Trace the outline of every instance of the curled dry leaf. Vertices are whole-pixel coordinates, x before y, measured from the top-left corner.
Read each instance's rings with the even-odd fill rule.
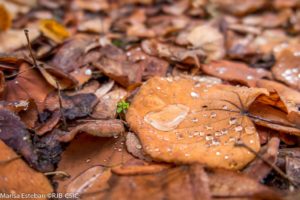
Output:
[[[136,83],[141,82],[142,78],[142,74],[144,70],[143,66],[138,63],[135,63],[128,61],[126,57],[124,52],[120,49],[116,47],[112,46],[108,45],[110,46],[106,46],[102,49],[104,53],[104,54],[99,61],[100,62],[95,63],[95,66],[102,72],[113,80],[117,82],[123,86],[126,87],[134,83]]]
[[[268,175],[272,169],[271,165],[266,164],[262,159],[257,157],[253,162],[249,164],[249,166],[243,170],[243,173],[248,175],[250,177],[258,181],[260,181]],[[276,137],[272,137],[268,142],[268,144],[261,149],[260,153],[264,160],[267,160],[269,163],[276,164],[278,152],[280,141],[280,139]]]
[[[61,43],[70,36],[70,34],[68,30],[62,25],[60,24],[56,21],[52,19],[44,19],[40,21],[39,27],[41,31],[44,35],[57,43]]]
[[[76,135],[77,133],[82,132],[95,136],[102,137],[117,137],[121,135],[121,134],[125,132],[125,129],[122,121],[115,119],[111,119],[113,120],[93,120],[77,126],[68,133],[60,137],[59,140],[63,142],[68,142],[72,140]]]
[[[55,89],[48,83],[44,79],[39,72],[34,69],[30,68],[29,64],[23,63],[25,64],[22,64],[19,71],[23,73],[19,73],[15,79],[7,81],[5,91],[3,95],[4,100],[9,101],[17,101],[22,100],[33,99],[37,105],[39,112],[40,110],[41,113],[44,108],[44,101],[49,93]]]
[[[252,87],[256,86],[256,82],[260,79],[266,77],[271,78],[271,73],[263,69],[254,69],[247,66],[246,64],[237,62],[233,62],[224,60],[220,60],[218,61],[214,61],[208,64],[206,64],[202,66],[202,70],[206,73],[220,78],[224,80],[238,82]]]
[[[84,94],[83,92],[82,94],[77,94],[72,96],[64,95],[66,94],[61,94],[62,104],[62,109],[64,116],[68,119],[72,120],[79,117],[84,117],[91,113],[93,108],[96,104],[97,103],[97,99],[95,95],[91,93]],[[50,111],[55,111],[60,109],[59,101],[59,97],[57,93],[53,93],[49,94],[45,101],[45,108],[49,110]]]
[[[156,160],[179,163],[191,163],[198,162],[203,163],[211,167],[220,167],[230,169],[240,169],[250,162],[255,156],[244,149],[234,147],[236,141],[241,141],[249,146],[256,151],[260,150],[259,138],[253,123],[246,113],[249,107],[259,95],[269,95],[265,89],[248,88],[217,84],[216,85],[206,84],[202,84],[191,79],[176,77],[169,77],[167,78],[153,78],[143,85],[133,100],[128,110],[126,117],[130,127],[138,136],[146,153]]]
[[[0,184],[1,192],[8,194],[16,194],[20,195],[24,194],[41,194],[45,195],[54,191],[48,179],[41,173],[37,172],[31,168],[20,158],[19,158],[17,154],[7,146],[0,140],[0,147],[1,151],[0,158],[0,174],[1,180]],[[45,198],[38,198],[41,199],[47,199]]]
[[[92,117],[99,119],[113,119],[115,118],[117,113],[116,111],[118,102],[126,96],[127,94],[126,90],[122,89],[123,88],[118,88],[108,93],[99,99],[99,103],[96,105],[92,114]]]
[[[286,50],[281,51],[279,55],[275,65],[272,69],[272,71],[276,79],[283,82],[291,87],[295,89],[300,90],[300,68],[299,64],[300,60],[299,52],[295,51],[291,51],[286,49]]]
[[[192,46],[193,49],[198,49],[198,48],[204,51],[207,56],[208,60],[217,60],[223,58],[225,55],[224,38],[223,36],[218,29],[210,25],[201,25],[192,29],[187,36],[187,40],[189,41]]]
[[[92,37],[88,37],[85,35],[76,35],[69,40],[64,43],[59,49],[58,51],[55,55],[52,61],[51,65],[55,67],[59,68],[65,72],[68,73],[73,71],[84,65],[84,58],[87,45],[88,46],[93,43],[93,39]]]
[[[2,140],[9,146],[17,152],[21,154],[25,159],[28,163],[36,168],[38,168],[38,158],[36,154],[33,149],[30,133],[27,130],[24,124],[20,119],[20,118],[13,113],[9,111],[4,109],[0,109],[0,139]]]
[[[288,114],[287,117],[290,121],[296,123],[296,124],[300,124],[300,109],[299,111],[300,105],[300,92],[299,92],[284,85],[280,83],[273,81],[265,80],[261,79],[263,80],[258,80],[256,84],[258,88],[259,87],[265,88],[267,89],[271,92],[275,91],[277,92],[279,96],[281,101],[283,102]]]
[[[150,40],[145,40],[143,41],[141,46],[144,52],[145,52],[150,55],[168,59],[168,60],[173,61],[181,62],[187,64],[193,64],[199,67],[200,67],[200,63],[199,58],[203,57],[205,56],[205,52],[203,50],[199,49],[192,50],[188,50],[184,48],[170,44],[160,42],[154,39]]]
[[[300,129],[299,125],[294,123],[289,120],[286,113],[280,110],[268,105],[263,104],[258,102],[251,105],[250,109],[249,107],[249,112],[254,119],[255,123],[261,126],[267,127],[271,129],[291,134],[298,135],[300,134]]]
[[[126,136],[126,143],[127,151],[137,158],[141,159],[142,160],[151,161],[152,159],[148,156],[145,153],[141,144],[141,143],[136,135],[137,134],[131,133],[133,132],[128,132]]]
[[[244,0],[225,0],[227,1],[219,0],[212,0],[211,2],[217,6],[220,10],[223,10],[230,13],[230,14],[237,15],[244,15],[248,13],[254,12],[264,7],[268,1],[266,0],[255,0],[257,1],[248,0],[242,1]]]
[[[107,190],[102,192],[98,199],[143,199],[147,200],[154,199],[172,199],[177,200],[182,199],[203,200],[207,200],[211,199],[210,196],[208,181],[209,181],[207,176],[204,170],[201,166],[197,165],[191,166],[183,166],[172,169],[166,169],[157,173],[152,174],[128,176],[121,176],[113,175],[108,182],[109,186]]]
[[[235,173],[230,171],[221,170],[213,170],[208,172],[209,182],[212,196],[216,198],[233,199],[239,198],[244,199],[279,200],[283,199],[279,194],[267,187],[262,185],[255,180],[245,175],[239,173]]]
[[[101,186],[103,182],[106,178],[110,176],[110,168],[118,166],[127,161],[130,157],[124,149],[123,141],[124,142],[122,137],[115,138],[111,137],[110,138],[96,137],[86,134],[82,134],[75,138],[62,154],[62,157],[57,170],[64,171],[69,174],[71,178],[62,180],[58,178],[58,187],[57,191],[65,193],[70,192],[78,191],[81,195],[91,193],[95,195],[96,199],[98,192],[102,191],[103,187]],[[89,199],[90,195],[85,199]],[[96,192],[95,194],[92,192]]]

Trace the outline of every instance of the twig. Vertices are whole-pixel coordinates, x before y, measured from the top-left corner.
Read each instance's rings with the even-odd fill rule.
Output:
[[[56,175],[60,175],[60,176],[69,178],[70,176],[67,172],[61,171],[53,171],[51,172],[45,172],[44,175],[47,176]]]
[[[257,153],[257,152],[247,145],[240,141],[240,142],[235,143],[235,147],[241,147],[245,148],[253,154],[264,162],[268,165],[281,176],[290,182],[293,186],[297,187],[297,184],[294,183],[293,179],[288,176],[278,167],[268,160],[264,158],[264,157]]]
[[[0,164],[5,164],[12,161],[16,160],[20,158],[20,156],[16,156],[11,158],[10,158],[6,160],[2,160],[1,159]]]
[[[28,35],[29,32],[26,28],[24,31],[27,41],[28,48],[30,52],[30,56],[32,57],[33,61],[35,67],[38,67],[38,65],[35,57],[33,53],[29,37],[29,33]]]
[[[59,107],[60,113],[62,118],[63,124],[63,129],[66,130],[67,130],[67,126],[68,128],[67,124],[63,111],[63,107],[61,93],[60,86],[57,80],[56,83],[58,91]]]

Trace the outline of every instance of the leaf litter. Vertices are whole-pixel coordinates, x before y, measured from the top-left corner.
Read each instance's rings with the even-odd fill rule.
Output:
[[[52,192],[77,193],[80,199],[290,199],[297,199],[300,184],[299,139],[300,134],[299,51],[299,2],[292,0],[257,1],[185,0],[163,1],[150,0],[36,1],[18,1],[0,0],[0,112],[1,186],[1,191],[12,194],[19,193],[39,193],[46,194]]]

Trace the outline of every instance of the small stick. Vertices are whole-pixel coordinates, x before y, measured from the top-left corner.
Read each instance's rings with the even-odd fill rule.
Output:
[[[57,80],[56,83],[58,91],[59,105],[60,109],[59,107],[60,112],[63,122],[63,129],[66,130],[67,130],[67,123],[65,117],[63,113],[63,109],[62,100],[60,86]]]
[[[33,61],[35,67],[38,67],[38,65],[35,57],[33,53],[29,37],[29,30],[25,29],[24,31],[27,41],[28,48],[30,52],[30,56],[32,57]]]
[[[54,171],[52,172],[45,172],[44,175],[47,176],[56,175],[60,175],[60,176],[69,178],[70,176],[67,172],[61,171]]]
[[[268,160],[263,157],[250,147],[247,145],[241,142],[237,142],[236,144],[235,142],[235,147],[241,147],[245,148],[260,159],[268,165],[273,169],[280,175],[287,180],[294,186],[297,187],[297,183],[296,185],[293,180],[288,176],[278,167]]]
[[[20,158],[20,156],[16,156],[11,158],[10,158],[6,160],[2,160],[1,159],[0,164],[5,164],[12,161],[16,160]]]

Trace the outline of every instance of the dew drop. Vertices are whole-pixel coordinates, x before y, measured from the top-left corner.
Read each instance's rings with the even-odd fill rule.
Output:
[[[185,153],[185,156],[188,157],[191,155],[189,153]]]
[[[221,153],[217,151],[216,154],[218,156],[222,155],[221,154]]]
[[[214,138],[211,134],[207,134],[205,137],[206,140],[209,141],[214,139]]]
[[[225,160],[228,160],[229,158],[228,154],[227,156],[226,154],[224,157]]]
[[[176,129],[176,128],[186,117],[189,111],[189,107],[186,106],[181,104],[172,104],[174,105],[169,105],[165,107],[161,110],[156,112],[151,112],[145,115],[144,117],[144,121],[152,126],[157,129],[163,131],[170,131]]]
[[[85,71],[85,75],[89,75],[88,76],[92,75],[92,70],[90,69],[86,69]]]
[[[190,96],[191,94],[191,97],[196,98],[200,97],[199,96],[199,94],[195,92],[191,92]]]
[[[229,125],[233,125],[237,123],[237,118],[233,117],[231,117],[229,121]]]
[[[235,129],[236,132],[240,132],[244,129],[243,128],[242,126],[239,126],[235,127]]]
[[[142,149],[142,146],[139,144],[137,144],[136,147],[138,149]]]
[[[253,144],[254,142],[254,140],[250,140],[250,144]]]
[[[216,118],[217,114],[214,112],[212,112],[210,116],[210,118]]]

